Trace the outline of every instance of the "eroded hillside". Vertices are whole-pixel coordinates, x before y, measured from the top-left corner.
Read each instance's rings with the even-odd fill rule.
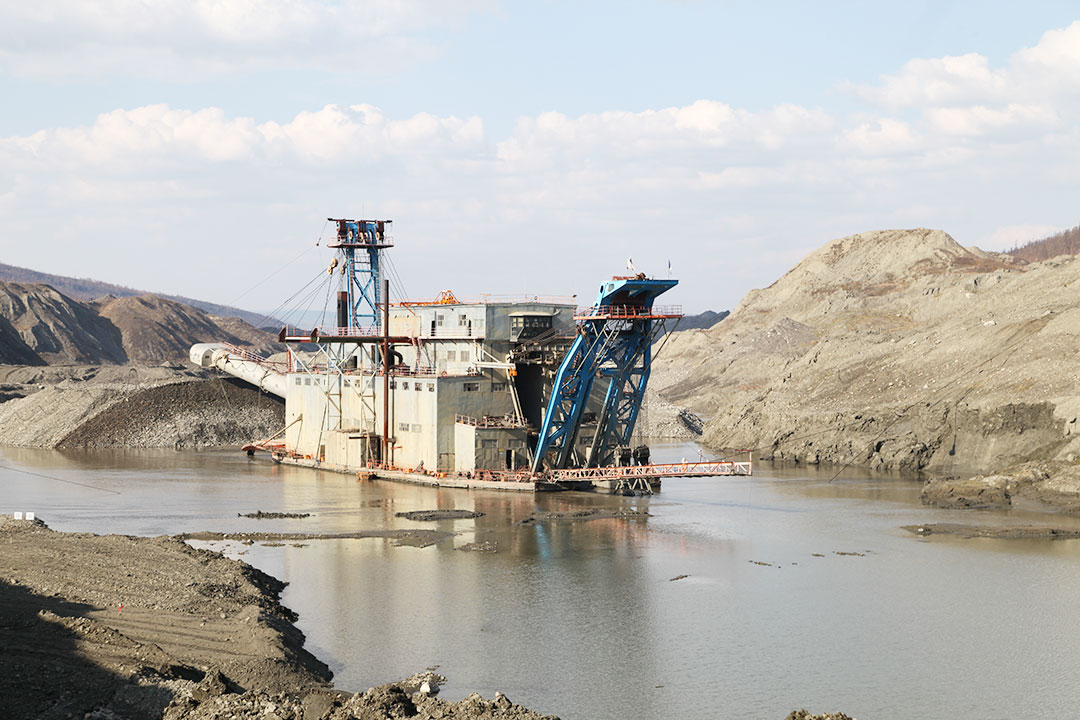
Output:
[[[273,336],[257,329],[237,318],[221,318],[192,307],[154,295],[102,299],[94,302],[83,302],[64,295],[48,285],[0,282],[0,363],[24,365],[60,364],[159,364],[163,362],[185,362],[190,345],[199,342],[228,342],[249,347],[260,352],[270,353],[279,349]]]
[[[703,439],[716,448],[756,448],[759,456],[807,462],[861,463],[881,468],[983,471],[1030,459],[1062,458],[1080,453],[1080,393],[1076,384],[1080,341],[1080,261],[1070,256],[1028,265],[1004,255],[963,248],[943,231],[922,229],[869,232],[832,241],[812,254],[768,288],[750,292],[727,320],[709,329],[678,333],[655,362],[650,392],[709,418]]]

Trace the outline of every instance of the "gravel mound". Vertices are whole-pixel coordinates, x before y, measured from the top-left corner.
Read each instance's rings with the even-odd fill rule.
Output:
[[[107,369],[106,373],[77,367],[65,379],[41,378],[54,384],[39,383],[30,394],[0,404],[0,435],[5,445],[48,448],[109,448],[165,447],[188,448],[242,444],[271,435],[284,424],[284,410],[281,401],[235,380],[162,368],[146,369],[131,366]]]
[[[814,252],[771,286],[748,293],[730,317],[709,329],[677,332],[654,363],[648,395],[706,417],[703,442],[716,449],[754,448],[759,458],[801,463],[863,464],[873,468],[963,474],[990,472],[1018,463],[1080,455],[1080,397],[1069,358],[1080,344],[1080,303],[1074,290],[1080,280],[1080,257],[1062,257],[1034,264],[960,245],[942,231],[921,229],[870,232],[835,240]]]

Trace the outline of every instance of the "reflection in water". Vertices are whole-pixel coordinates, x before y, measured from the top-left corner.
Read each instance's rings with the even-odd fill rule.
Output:
[[[290,582],[283,601],[298,611],[310,648],[334,668],[340,688],[356,689],[401,677],[437,663],[451,680],[446,696],[501,690],[517,701],[570,718],[680,717],[779,718],[795,707],[839,709],[859,717],[1066,717],[1080,700],[1071,670],[1080,659],[1080,630],[1071,619],[1080,587],[1080,541],[923,539],[898,528],[920,522],[1080,524],[1080,520],[1021,511],[963,512],[925,509],[918,504],[919,482],[896,476],[867,476],[865,472],[760,467],[755,478],[666,479],[662,493],[648,499],[582,494],[519,494],[452,490],[379,482],[250,460],[240,453],[167,451],[75,453],[0,449],[0,465],[25,469],[56,480],[0,469],[0,511],[34,510],[56,529],[151,535],[195,530],[339,532],[380,528],[439,528],[458,532],[451,540],[429,548],[399,547],[384,539],[307,541],[306,547],[214,544]],[[647,509],[651,517],[522,523],[534,513],[577,510],[587,507]],[[419,522],[396,517],[397,512],[438,508],[485,512],[475,520]],[[307,519],[255,520],[236,516],[256,510],[314,513]],[[692,446],[653,446],[658,462],[696,456]],[[492,543],[495,553],[458,551],[467,543]]]

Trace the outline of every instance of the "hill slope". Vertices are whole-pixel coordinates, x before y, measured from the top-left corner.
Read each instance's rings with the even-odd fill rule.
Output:
[[[0,313],[17,335],[13,351],[26,358],[25,364],[124,363],[128,358],[123,349],[119,330],[107,320],[100,317],[89,307],[70,298],[45,285],[30,285],[18,283],[0,283]],[[33,356],[38,357],[38,362],[33,362]]]
[[[0,282],[0,363],[32,365],[53,364],[158,364],[165,361],[185,361],[191,345],[198,342],[226,342],[251,347],[260,353],[277,352],[276,338],[236,318],[220,318],[171,300],[152,295],[104,299],[98,302],[84,303],[67,296],[47,285]]]
[[[1076,386],[1077,350],[1080,345],[1080,258],[1064,257],[1029,265],[1005,255],[963,248],[943,231],[920,229],[871,232],[834,240],[806,258],[769,288],[749,292],[729,318],[709,329],[678,333],[655,363],[649,391],[708,418],[704,440],[715,447],[758,449],[759,456],[807,462],[863,463],[882,468],[981,471],[1029,459],[1080,455],[1080,388]]]
[[[86,278],[75,278],[47,273],[0,263],[0,281],[15,282],[27,284],[46,284],[67,296],[82,301],[96,300],[105,296],[122,297],[146,295],[145,291]],[[256,327],[276,322],[257,313],[232,307],[179,296],[161,295],[159,296],[203,311],[216,316],[229,317],[237,317]]]
[[[121,332],[123,348],[127,356],[142,364],[153,364],[186,358],[190,347],[196,342],[227,342],[237,345],[251,346],[258,352],[269,354],[278,350],[273,336],[256,329],[239,319],[215,317],[195,308],[158,296],[146,294],[138,296],[107,299],[90,304],[100,316],[110,321]]]

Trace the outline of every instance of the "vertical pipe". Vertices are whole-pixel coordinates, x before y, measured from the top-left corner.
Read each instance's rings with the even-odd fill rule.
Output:
[[[382,336],[383,356],[382,360],[384,377],[383,398],[383,445],[382,462],[385,466],[390,464],[389,455],[390,450],[389,431],[390,356],[389,343],[389,279],[383,279],[383,311]]]

